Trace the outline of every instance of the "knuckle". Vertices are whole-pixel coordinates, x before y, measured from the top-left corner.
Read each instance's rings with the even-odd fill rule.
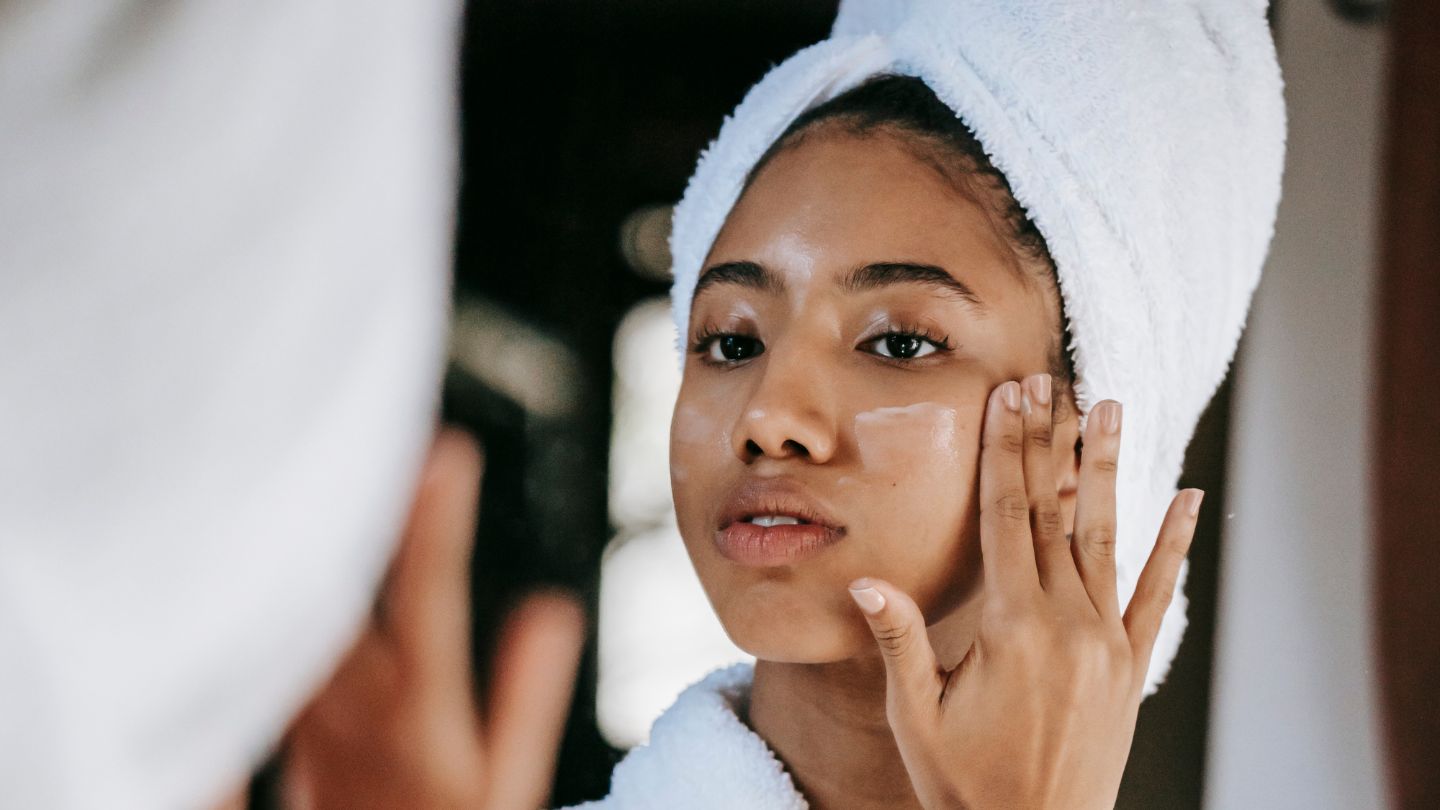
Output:
[[[1028,520],[1029,514],[1029,503],[1027,495],[1023,492],[1016,489],[1009,489],[999,494],[996,498],[992,507],[995,513],[1003,519],[1009,521],[1019,521]]]
[[[1051,426],[1047,423],[1042,421],[1030,427],[1028,433],[1030,441],[1033,445],[1042,448],[1051,448],[1053,441],[1053,431]]]
[[[1022,655],[1040,655],[1050,649],[1053,641],[1051,628],[1032,613],[1026,613],[1011,617],[1004,631],[1007,637],[1007,645],[1015,652]]]
[[[1088,554],[1097,559],[1113,559],[1115,552],[1115,529],[1113,524],[1106,523],[1086,528],[1081,535],[1081,547]]]
[[[1063,517],[1056,505],[1047,503],[1037,508],[1034,515],[1034,525],[1037,533],[1048,537],[1062,535],[1063,527]]]
[[[1012,597],[987,602],[981,616],[979,633],[989,637],[992,641],[1009,637],[1013,626],[1028,619],[1027,599]]]
[[[1023,438],[1018,432],[1010,431],[1005,431],[998,437],[998,445],[1001,450],[1007,453],[1019,455],[1023,452]]]
[[[1106,454],[1092,460],[1093,469],[1108,476],[1113,475],[1118,471],[1118,460],[1116,456]]]
[[[1065,635],[1061,644],[1063,655],[1079,679],[1091,682],[1107,682],[1123,659],[1116,656],[1110,640],[1106,635],[1087,627],[1080,627]]]
[[[912,645],[914,635],[906,625],[887,625],[876,629],[874,635],[880,648],[889,655],[902,656],[906,654]]]
[[[983,431],[981,438],[982,448],[989,450],[1000,451],[1019,452],[1022,446],[1021,425],[1003,422],[990,427]]]
[[[1153,587],[1147,590],[1146,598],[1160,610],[1167,608],[1172,600],[1177,580],[1173,574],[1167,574],[1154,583]]]

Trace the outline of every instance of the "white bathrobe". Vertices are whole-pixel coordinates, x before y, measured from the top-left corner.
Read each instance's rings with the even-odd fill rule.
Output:
[[[800,810],[809,807],[773,750],[739,718],[748,704],[753,677],[753,665],[742,663],[714,671],[686,689],[652,726],[649,743],[631,750],[613,771],[610,794],[604,799],[575,806],[572,810],[671,810],[682,807],[691,810]]]

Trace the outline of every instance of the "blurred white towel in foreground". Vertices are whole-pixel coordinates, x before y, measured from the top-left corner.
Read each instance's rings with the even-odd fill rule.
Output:
[[[202,807],[244,778],[358,631],[401,524],[432,425],[444,350],[454,181],[454,68],[458,3],[314,0],[176,3],[59,0],[0,5],[0,649],[0,787],[6,807],[154,809]]]

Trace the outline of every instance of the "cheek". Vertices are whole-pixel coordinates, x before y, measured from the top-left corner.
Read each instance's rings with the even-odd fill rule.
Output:
[[[678,493],[694,477],[704,478],[705,469],[723,462],[730,453],[730,423],[714,410],[700,406],[687,404],[682,401],[673,414],[670,438],[670,464],[672,483]]]
[[[910,481],[917,476],[928,479],[951,479],[955,470],[960,469],[967,456],[966,437],[972,431],[962,424],[955,409],[935,403],[921,403],[906,406],[880,408],[856,414],[853,428],[859,461],[864,476]]]
[[[970,537],[976,529],[968,521],[978,469],[979,413],[957,412],[954,408],[934,403],[918,403],[910,406],[881,408],[857,414],[854,421],[855,444],[861,469],[856,481],[867,484],[867,495],[854,501],[865,504],[866,557],[876,574],[909,591],[923,609],[940,608],[956,596],[945,591],[961,587],[974,566]]]

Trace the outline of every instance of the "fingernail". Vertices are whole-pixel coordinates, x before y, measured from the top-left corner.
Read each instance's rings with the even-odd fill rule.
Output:
[[[1051,390],[1051,379],[1049,374],[1038,374],[1028,379],[1031,395],[1035,402],[1043,406],[1050,404]]]
[[[1191,518],[1195,518],[1197,515],[1205,494],[1203,490],[1197,489],[1190,489],[1185,494],[1185,507],[1188,514]]]
[[[885,598],[879,591],[872,587],[850,588],[849,592],[861,610],[868,614],[873,615],[881,611],[885,605]]]
[[[1096,408],[1099,412],[1101,429],[1108,434],[1115,434],[1119,429],[1122,416],[1120,403],[1113,401],[1104,401]]]
[[[1019,384],[1013,381],[1008,381],[1001,386],[1001,394],[1007,408],[1013,412],[1020,410],[1020,388]]]

